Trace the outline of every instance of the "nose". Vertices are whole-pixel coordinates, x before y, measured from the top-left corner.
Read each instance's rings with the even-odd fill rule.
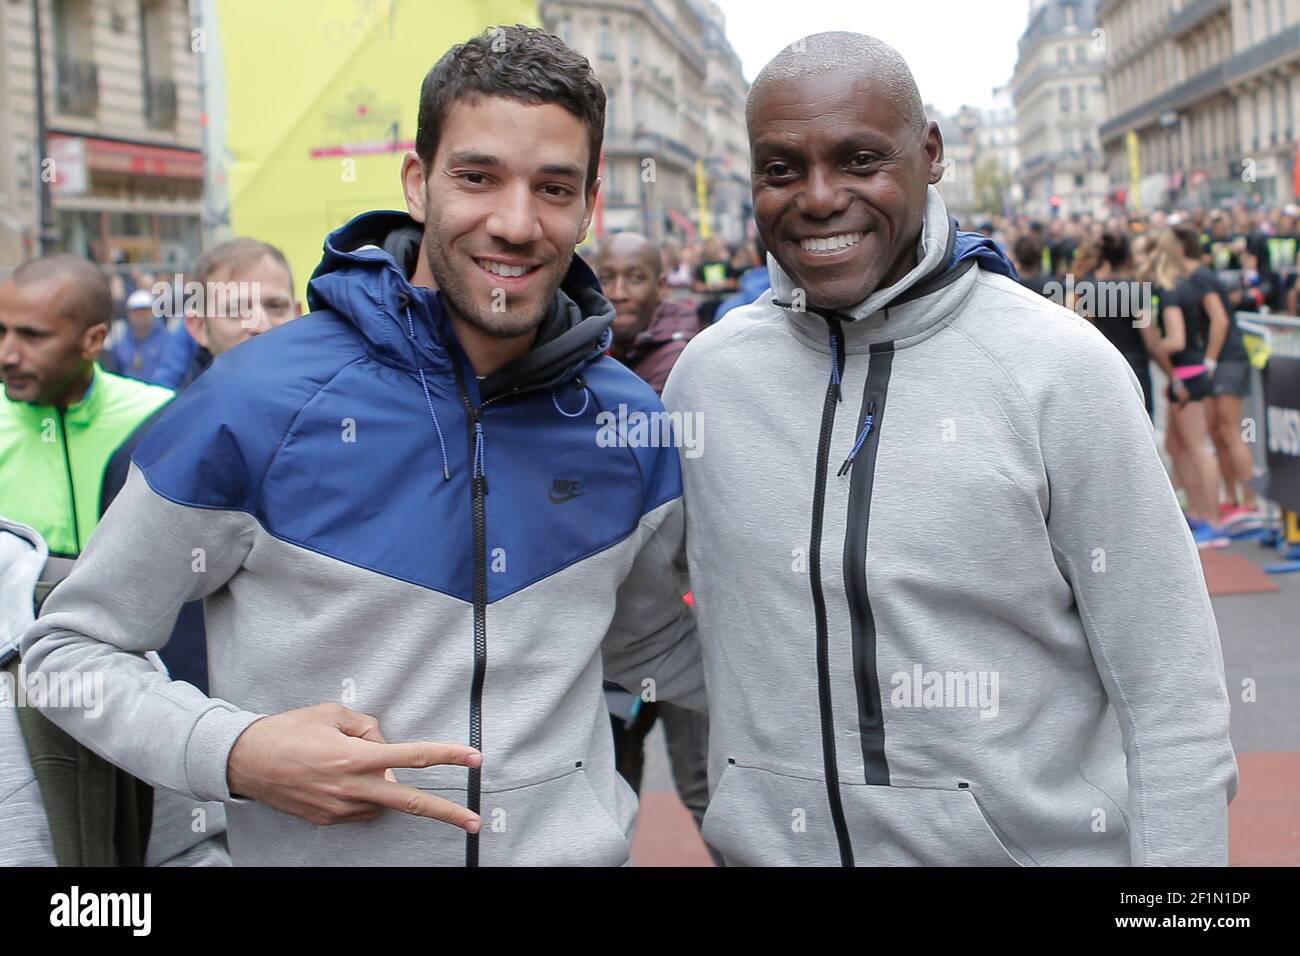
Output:
[[[624,301],[627,297],[627,289],[625,279],[621,276],[616,276],[608,287],[607,290],[608,297],[611,302],[619,302]]]
[[[17,337],[14,332],[7,330],[0,334],[0,367],[16,367],[20,362],[20,357],[17,347]]]
[[[265,310],[259,302],[254,302],[248,316],[241,320],[246,333],[251,337],[259,335],[267,331],[272,327]]]
[[[796,209],[802,214],[810,218],[825,219],[848,208],[849,193],[838,188],[833,174],[818,165],[811,169],[806,181],[806,187],[796,196]]]
[[[500,192],[493,210],[487,221],[487,230],[492,236],[512,245],[525,245],[543,237],[535,201],[530,184],[526,182],[519,182]]]

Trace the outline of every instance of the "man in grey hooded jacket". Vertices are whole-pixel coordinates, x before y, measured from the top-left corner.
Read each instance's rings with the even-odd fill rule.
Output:
[[[1122,358],[1089,323],[1017,285],[1011,266],[990,242],[958,232],[934,186],[943,174],[943,147],[902,58],[880,41],[853,34],[822,34],[799,41],[770,62],[754,83],[747,106],[755,216],[769,255],[773,290],[699,335],[683,353],[663,396],[670,411],[704,416],[709,454],[682,458],[689,560],[709,695],[711,800],[704,837],[733,864],[1218,865],[1227,863],[1227,810],[1237,779],[1218,636],[1195,546],[1157,452],[1136,380]]]

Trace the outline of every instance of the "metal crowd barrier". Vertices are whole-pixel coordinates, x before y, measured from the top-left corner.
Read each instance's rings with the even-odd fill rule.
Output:
[[[1300,360],[1300,317],[1275,313],[1236,311],[1235,316],[1238,326],[1246,336],[1246,342],[1251,361],[1252,389],[1245,403],[1245,414],[1259,425],[1252,449],[1258,474],[1266,472],[1267,426],[1263,373],[1269,358],[1275,356]],[[1270,573],[1300,572],[1300,515],[1261,495],[1259,499],[1267,505],[1268,522],[1263,529],[1251,529],[1229,535],[1234,539],[1257,538],[1266,544],[1276,547],[1283,559],[1280,563],[1265,566],[1264,570]]]

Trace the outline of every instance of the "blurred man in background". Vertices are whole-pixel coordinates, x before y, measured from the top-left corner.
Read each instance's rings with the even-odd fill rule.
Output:
[[[165,321],[154,311],[154,298],[147,289],[136,289],[126,299],[127,330],[111,346],[113,364],[120,374],[142,381],[156,384],[159,366],[169,335]]]
[[[61,253],[20,266],[0,287],[0,376],[5,394],[0,400],[0,516],[5,519],[7,550],[2,568],[5,632],[0,634],[0,664],[18,681],[17,638],[46,594],[67,575],[103,513],[105,474],[142,422],[171,399],[172,391],[107,373],[96,365],[111,319],[112,297],[108,281],[90,262]],[[219,865],[229,861],[222,837],[225,817],[219,804],[202,807],[205,824],[197,833],[189,826],[196,803],[161,789],[156,792],[83,747],[32,707],[13,708],[19,719],[0,724],[0,779],[16,783],[29,779],[0,804],[0,864],[131,865],[169,860],[184,865]]]
[[[667,279],[660,253],[645,235],[619,232],[603,242],[595,260],[596,272],[604,291],[614,310],[612,355],[627,365],[660,394],[679,355],[700,328],[695,311],[686,304],[663,298]],[[616,769],[639,794],[644,763],[644,741],[658,718],[662,722],[678,795],[700,827],[708,804],[707,758],[708,746],[708,714],[683,708],[664,701],[648,702],[613,683],[605,683],[615,741]]]

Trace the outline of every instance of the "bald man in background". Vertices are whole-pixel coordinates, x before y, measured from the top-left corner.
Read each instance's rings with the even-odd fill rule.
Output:
[[[0,484],[0,514],[7,532],[0,550],[0,582],[6,605],[0,609],[0,661],[7,693],[25,685],[17,657],[16,640],[49,590],[66,576],[101,517],[106,470],[137,428],[172,398],[172,391],[103,371],[97,363],[111,319],[112,300],[108,282],[94,264],[73,255],[59,254],[21,265],[0,287]],[[0,708],[0,865],[228,865],[222,806],[202,805],[171,792],[153,790],[95,755],[49,721],[35,706],[16,706],[10,698]],[[194,811],[201,809],[202,826],[192,827]],[[93,694],[78,705],[94,709]]]
[[[708,431],[708,454],[682,456],[689,568],[707,677],[712,795],[703,836],[732,863],[802,865],[1227,865],[1227,805],[1237,786],[1221,651],[1198,553],[1156,449],[1138,381],[1124,359],[1088,321],[1018,285],[1011,263],[989,239],[959,230],[934,186],[943,176],[943,143],[904,60],[887,44],[855,33],[811,35],[776,56],[755,79],[746,104],[755,220],[773,261],[771,291],[700,334],[684,351],[663,394],[669,412],[700,416]]]
[[[699,330],[699,322],[695,311],[683,303],[662,298],[667,286],[660,252],[647,237],[635,233],[617,233],[603,241],[596,257],[596,271],[606,296],[617,312],[613,325],[614,340],[611,354],[628,366],[660,394],[679,355]]]
[[[661,394],[673,366],[687,344],[700,331],[696,311],[683,303],[662,298],[667,286],[660,250],[646,237],[635,233],[617,233],[603,240],[594,261],[602,289],[617,313],[612,326],[614,338],[610,353]],[[661,701],[646,702],[610,681],[605,683],[605,694],[610,704],[617,770],[639,795],[644,763],[644,742],[657,720],[663,724],[674,780],[679,796],[700,827],[708,805],[707,755],[708,751],[708,715]],[[713,854],[716,863],[721,864],[721,856]]]

